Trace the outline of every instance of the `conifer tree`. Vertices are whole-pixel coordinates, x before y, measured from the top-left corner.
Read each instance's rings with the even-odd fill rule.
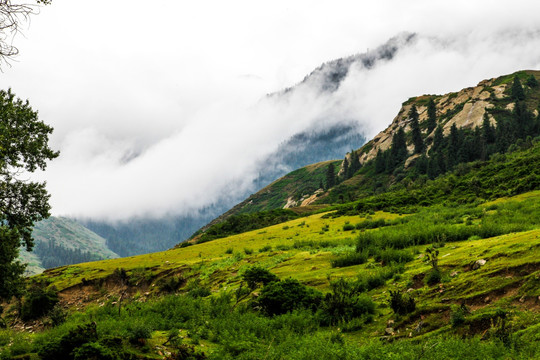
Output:
[[[336,185],[336,180],[334,164],[331,162],[328,166],[327,170],[326,181],[326,185],[327,189],[329,189]]]
[[[346,179],[350,177],[349,174],[349,160],[348,162],[347,157],[345,157],[343,161],[342,167],[343,169],[343,178]]]
[[[491,124],[487,113],[484,113],[482,128],[482,132],[483,140],[484,140],[486,144],[490,144],[494,142],[495,140],[495,132]]]
[[[525,99],[525,94],[518,76],[514,76],[511,92],[512,98],[517,101],[520,101]]]
[[[429,135],[436,127],[436,107],[433,98],[430,98],[427,107],[427,112],[428,116],[427,123],[427,131]]]
[[[383,153],[379,147],[375,160],[375,172],[379,174],[379,173],[383,173],[385,171],[386,163],[385,152]]]
[[[530,75],[526,82],[526,85],[532,88],[535,88],[539,86],[539,84],[535,76],[534,75]]]
[[[409,113],[409,116],[411,120],[412,137],[412,141],[414,145],[414,152],[417,154],[422,153],[424,149],[424,145],[420,128],[418,121],[419,116],[415,105],[413,104]]]
[[[349,174],[349,178],[351,177],[360,169],[361,165],[359,159],[359,157],[356,151],[352,150],[351,152],[350,159]]]
[[[433,144],[430,150],[430,155],[432,156],[436,153],[440,152],[445,146],[445,139],[443,134],[443,130],[441,125],[438,125],[434,133]]]
[[[392,145],[390,155],[390,161],[391,169],[387,168],[387,171],[390,171],[394,169],[401,163],[406,160],[408,154],[405,135],[403,128],[400,127],[392,139]]]

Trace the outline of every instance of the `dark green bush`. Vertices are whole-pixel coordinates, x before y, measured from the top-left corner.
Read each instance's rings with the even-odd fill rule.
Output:
[[[431,269],[426,275],[424,280],[427,285],[431,286],[440,283],[442,279],[442,275],[441,271],[437,268],[435,269]]]
[[[405,263],[413,260],[413,256],[411,252],[406,250],[399,250],[388,248],[389,249],[377,250],[374,256],[375,260],[380,262],[384,265],[389,265],[393,263]]]
[[[44,360],[69,360],[73,359],[72,352],[85,344],[98,341],[98,337],[96,329],[96,323],[91,323],[78,326],[72,329],[66,334],[59,338],[53,338],[42,346],[38,351],[39,356]]]
[[[317,290],[304,286],[297,280],[289,278],[278,282],[271,282],[263,287],[256,303],[261,307],[262,311],[268,315],[274,315],[283,314],[298,309],[303,309],[316,310],[322,299],[322,294]]]
[[[340,256],[335,259],[331,260],[331,266],[335,268],[336,267],[344,267],[362,264],[368,261],[368,252],[351,252]]]
[[[254,266],[247,269],[242,276],[243,280],[247,282],[248,288],[252,290],[256,289],[259,285],[266,285],[274,281],[279,281],[279,278],[268,270],[264,268],[258,266]]]
[[[116,360],[117,358],[113,352],[102,345],[93,341],[92,343],[87,343],[79,347],[73,351],[73,360]]]
[[[400,291],[394,291],[390,290],[390,299],[389,303],[391,307],[395,314],[404,315],[411,313],[416,309],[416,303],[413,297],[404,297]]]
[[[375,305],[369,296],[361,293],[365,290],[357,282],[347,281],[343,279],[330,282],[331,292],[327,293],[321,304],[318,314],[323,325],[333,325],[341,322],[345,322],[362,316],[366,314],[373,314],[375,309]]]
[[[23,299],[21,310],[21,318],[25,321],[36,319],[45,315],[51,311],[59,301],[57,293],[53,288],[47,289],[39,285],[32,285]]]
[[[351,224],[344,224],[343,229],[343,231],[350,231],[355,229],[355,226]]]
[[[133,344],[144,344],[146,340],[150,338],[153,330],[149,324],[144,322],[139,321],[128,325],[127,330],[127,336],[129,341]]]

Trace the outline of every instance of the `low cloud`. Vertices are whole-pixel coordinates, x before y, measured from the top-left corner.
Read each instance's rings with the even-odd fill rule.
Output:
[[[54,214],[101,219],[122,220],[137,216],[159,217],[168,214],[189,214],[225,198],[237,200],[248,191],[254,191],[252,184],[263,161],[284,141],[295,134],[318,126],[322,127],[345,121],[355,121],[369,139],[385,128],[407,98],[427,93],[440,94],[475,85],[481,80],[524,69],[540,69],[540,5],[529,1],[527,11],[503,2],[481,1],[460,1],[438,6],[431,1],[397,2],[390,7],[382,5],[347,11],[351,4],[344,4],[340,12],[315,3],[310,14],[294,6],[289,14],[281,14],[278,6],[267,10],[282,20],[277,26],[247,3],[232,3],[231,11],[245,6],[247,18],[238,17],[239,24],[230,29],[216,16],[216,28],[202,29],[184,13],[182,17],[195,33],[193,40],[184,36],[188,28],[169,29],[173,16],[164,13],[163,34],[172,29],[178,37],[155,36],[155,55],[150,55],[151,34],[137,32],[145,48],[137,51],[135,41],[129,35],[130,26],[108,30],[116,42],[103,44],[91,37],[65,36],[73,42],[86,40],[97,48],[74,45],[67,62],[45,59],[40,67],[32,59],[39,56],[39,49],[23,43],[21,60],[7,73],[4,85],[13,87],[18,96],[28,97],[41,112],[42,118],[56,127],[51,144],[62,153],[39,178],[47,181]],[[315,80],[301,83],[287,96],[264,96],[269,92],[292,85],[322,62],[374,48],[403,31],[416,32],[413,42],[400,41],[397,53],[390,59],[381,59],[368,69],[361,61],[353,63],[337,89],[321,92],[322,84]],[[133,49],[114,48],[124,39],[121,35],[129,37]],[[193,13],[201,16],[206,13],[197,7]],[[67,5],[60,0],[50,8]],[[303,25],[312,32],[311,36],[301,29]],[[212,42],[212,35],[223,43]],[[218,34],[221,25],[225,34]]]

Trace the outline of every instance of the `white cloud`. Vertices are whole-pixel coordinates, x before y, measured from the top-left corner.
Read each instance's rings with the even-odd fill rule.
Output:
[[[186,212],[207,205],[220,196],[235,196],[249,187],[254,165],[288,137],[312,124],[354,119],[362,124],[370,137],[387,126],[407,98],[425,93],[443,93],[471,86],[483,79],[526,68],[540,68],[540,4],[535,1],[520,1],[511,5],[502,1],[383,1],[367,5],[356,1],[276,1],[264,4],[248,1],[209,1],[195,2],[120,0],[112,2],[56,0],[34,19],[25,37],[17,39],[22,56],[0,78],[1,87],[11,86],[19,96],[29,99],[45,121],[56,128],[51,144],[62,152],[42,177],[48,181],[54,213],[120,219],[138,215]],[[371,70],[353,69],[338,91],[331,96],[321,96],[308,86],[285,102],[261,100],[265,94],[295,84],[322,62],[374,48],[402,31],[413,31],[419,34],[416,43],[403,49],[393,60],[381,63]]]

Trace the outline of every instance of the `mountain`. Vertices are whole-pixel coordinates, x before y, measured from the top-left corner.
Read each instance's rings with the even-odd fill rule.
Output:
[[[389,126],[360,148],[347,154],[346,161],[332,162],[336,169],[337,185],[324,191],[320,185],[325,182],[329,162],[316,163],[288,174],[249,197],[203,228],[202,233],[209,227],[235,215],[275,209],[341,203],[382,192],[393,186],[403,186],[406,181],[410,185],[416,181],[423,182],[455,167],[459,164],[477,160],[485,160],[496,153],[505,153],[514,142],[524,147],[540,134],[538,111],[540,104],[540,87],[536,85],[540,75],[540,71],[521,71],[516,73],[482,81],[476,86],[443,95],[424,95],[407,99]],[[391,154],[392,141],[400,128],[404,131],[406,155],[397,163],[385,168]],[[426,146],[423,155],[414,152],[411,111],[414,105],[416,109],[422,142]],[[520,79],[524,90],[523,99],[517,101],[512,94],[512,85],[515,78]],[[360,163],[353,173],[344,173],[344,163],[351,164],[354,155]],[[436,154],[434,147],[434,139],[438,126],[441,130],[442,143],[437,145],[440,149]],[[428,104],[433,101],[434,124],[429,129]],[[449,152],[450,137],[456,135],[455,149]],[[375,170],[378,153],[383,167],[382,171]],[[440,163],[438,173],[428,173],[436,164],[435,160]],[[453,126],[459,131],[451,135]],[[486,133],[491,134],[489,139],[485,139]]]
[[[106,240],[78,223],[70,219],[61,217],[50,217],[50,218],[39,222],[35,224],[32,235],[35,241],[35,245],[32,252],[28,252],[24,249],[20,249],[20,256],[22,261],[28,264],[27,269],[27,274],[34,274],[39,273],[46,269],[71,264],[97,260],[117,258],[118,254],[110,250],[106,244]]]

